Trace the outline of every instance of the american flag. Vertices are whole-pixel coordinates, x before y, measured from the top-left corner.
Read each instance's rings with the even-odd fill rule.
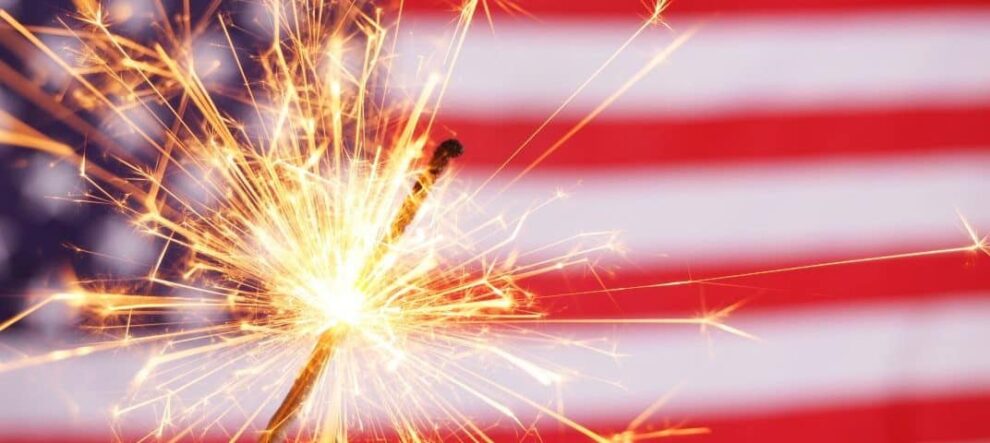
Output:
[[[711,434],[677,437],[686,441],[830,442],[835,441],[974,441],[990,439],[990,299],[990,258],[978,251],[904,257],[915,252],[963,246],[990,229],[990,5],[980,0],[680,0],[672,3],[659,23],[634,40],[599,74],[595,73],[639,27],[650,11],[640,0],[521,0],[522,12],[491,3],[492,25],[479,18],[468,35],[439,117],[440,127],[461,139],[470,150],[458,167],[457,180],[470,185],[485,181],[575,90],[582,89],[479,198],[507,208],[522,207],[563,190],[569,197],[534,214],[519,243],[538,248],[546,238],[617,229],[629,252],[602,265],[610,273],[541,278],[527,283],[533,291],[577,293],[555,301],[557,310],[571,317],[685,316],[731,308],[730,324],[760,338],[749,340],[688,327],[588,326],[562,332],[578,340],[606,335],[614,339],[619,360],[560,355],[561,360],[608,381],[577,382],[566,390],[567,415],[596,429],[621,431],[646,410],[648,426],[705,426]],[[91,375],[133,370],[119,354],[76,362],[90,378],[64,385],[37,383],[71,367],[50,368],[0,377],[0,439],[27,441],[107,439],[103,417],[123,377]],[[450,1],[405,0],[398,53],[429,54],[450,30]],[[51,230],[23,220],[23,206],[7,198],[2,228],[17,225],[30,234],[0,242],[0,265],[19,270],[15,253],[32,244],[53,243]],[[632,79],[643,65],[688,29],[695,35],[572,137],[567,133]],[[605,287],[625,287],[738,274],[746,276],[708,283],[624,291],[609,298],[582,297],[579,292]],[[399,57],[395,76],[415,76],[422,59]],[[551,428],[541,431],[546,441],[575,441],[579,436]],[[758,272],[849,260],[844,264],[762,274]],[[23,196],[23,178],[11,179],[3,191]],[[501,188],[536,160],[540,165],[501,192]],[[888,255],[893,259],[861,262],[857,259]],[[128,240],[103,233],[117,244]]]
[[[646,76],[500,198],[522,202],[560,187],[569,191],[569,200],[541,211],[523,235],[532,245],[560,233],[618,229],[630,252],[606,282],[613,287],[722,275],[955,246],[969,241],[958,213],[977,229],[990,229],[990,4],[984,1],[877,0],[679,0],[664,13],[665,24],[639,37],[574,99],[509,167],[525,168],[632,77],[640,67],[681,33],[698,26],[698,32],[660,67]],[[560,302],[576,316],[687,315],[744,302],[730,322],[760,337],[761,341],[715,339],[709,344],[693,330],[625,328],[617,332],[626,354],[617,376],[626,390],[620,393],[578,389],[569,412],[620,430],[637,413],[679,386],[653,417],[711,427],[707,441],[953,441],[990,438],[990,358],[983,349],[990,336],[989,258],[977,252],[838,266],[735,279],[721,284],[632,291],[594,305],[579,296]],[[471,148],[461,175],[487,176],[619,48],[649,12],[640,1],[586,1],[537,0],[518,3],[533,16],[496,14],[493,29],[479,24],[468,37],[440,120]],[[414,52],[445,27],[442,2],[408,2],[402,41]],[[593,278],[543,283],[571,285],[575,291],[597,287]]]

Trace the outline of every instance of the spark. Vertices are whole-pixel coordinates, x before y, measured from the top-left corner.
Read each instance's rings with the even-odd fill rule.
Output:
[[[615,91],[600,102],[596,107],[583,117],[549,147],[543,151],[540,155],[526,166],[501,189],[503,191],[517,182],[534,169],[551,155],[565,145],[568,141],[607,109],[625,93],[655,69],[681,47],[700,29],[696,27],[676,37],[672,43],[655,55]]]

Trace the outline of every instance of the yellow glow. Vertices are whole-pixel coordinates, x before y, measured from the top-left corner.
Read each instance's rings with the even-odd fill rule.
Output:
[[[312,279],[305,286],[298,288],[295,296],[301,299],[311,301],[314,307],[323,312],[326,318],[323,329],[335,326],[341,322],[354,327],[364,318],[371,313],[365,313],[367,302],[367,296],[352,287],[343,286],[337,281],[329,281],[321,279]]]

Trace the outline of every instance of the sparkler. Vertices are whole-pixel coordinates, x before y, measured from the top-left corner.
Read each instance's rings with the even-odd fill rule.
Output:
[[[519,325],[546,317],[517,281],[566,268],[589,266],[591,254],[612,249],[610,232],[549,244],[548,249],[573,244],[564,255],[540,257],[541,251],[517,251],[510,247],[524,219],[492,218],[465,232],[450,222],[472,206],[469,196],[457,196],[438,206],[426,204],[448,162],[462,150],[456,141],[441,142],[431,162],[421,167],[418,160],[430,139],[434,114],[478,2],[464,1],[443,70],[428,74],[411,100],[390,97],[389,28],[369,1],[265,1],[270,43],[247,60],[238,53],[229,19],[221,14],[215,21],[242,80],[239,94],[207,85],[213,63],[196,58],[194,39],[208,28],[206,20],[195,20],[187,4],[174,21],[159,11],[161,34],[147,43],[115,33],[111,16],[95,2],[79,1],[74,24],[53,28],[29,28],[2,11],[0,19],[73,79],[62,101],[36,90],[25,98],[48,110],[111,154],[108,162],[98,162],[20,121],[1,133],[4,142],[46,152],[75,163],[92,190],[76,200],[112,206],[130,217],[138,228],[165,244],[145,279],[79,280],[69,291],[53,294],[0,326],[0,330],[53,302],[81,308],[100,321],[98,332],[119,335],[115,339],[1,363],[0,372],[131,346],[158,346],[159,351],[134,378],[135,396],[113,411],[117,419],[154,406],[161,412],[149,437],[161,438],[219,429],[241,410],[240,427],[225,433],[233,440],[252,434],[270,442],[284,436],[291,420],[302,424],[292,437],[343,441],[360,434],[416,441],[459,435],[487,441],[486,429],[437,389],[452,389],[523,425],[509,400],[548,416],[598,442],[608,439],[566,416],[466,367],[461,361],[471,356],[493,358],[548,385],[561,375],[498,345],[513,338],[557,340]],[[155,158],[150,164],[89,122],[93,117],[120,121]],[[160,332],[157,317],[173,312],[204,316],[206,321]],[[254,424],[287,384],[288,393],[266,427],[256,431]],[[78,44],[70,59],[45,43],[42,36],[72,39]],[[246,104],[259,123],[253,126],[225,109],[226,100]],[[32,84],[15,70],[6,70],[2,81]],[[182,404],[179,399],[195,387],[204,391]],[[717,323],[712,317],[689,321],[694,324]],[[266,393],[252,403],[246,393]],[[197,191],[191,197],[178,180]]]
[[[289,392],[269,422],[261,441],[267,442],[277,440],[281,431],[308,396],[317,380],[323,373],[333,354],[336,343],[346,331],[338,326],[329,329],[322,334],[310,357],[293,384]],[[397,240],[406,230],[415,217],[436,181],[447,167],[451,159],[462,155],[463,148],[457,140],[450,139],[440,144],[435,151],[427,169],[423,171],[415,182],[411,192],[403,202],[389,231],[369,263],[369,268],[373,268],[375,263],[387,252],[391,244]]]
[[[691,324],[747,336],[722,322],[729,309],[692,318],[560,319],[540,308],[540,297],[517,284],[524,279],[569,268],[591,268],[593,255],[614,250],[611,232],[558,241],[536,251],[517,251],[512,244],[526,217],[493,217],[465,231],[451,221],[474,206],[470,195],[455,196],[432,206],[426,196],[446,191],[440,176],[462,149],[457,141],[442,142],[426,166],[419,161],[434,135],[433,120],[474,14],[484,2],[464,0],[441,70],[429,74],[407,101],[397,97],[388,65],[394,43],[382,10],[365,0],[265,0],[266,47],[245,58],[237,46],[230,18],[216,12],[220,2],[210,2],[195,16],[188,1],[174,18],[156,1],[158,36],[146,42],[114,32],[114,17],[94,1],[77,0],[76,20],[61,27],[28,27],[1,10],[0,21],[72,78],[72,84],[56,97],[45,92],[16,70],[0,65],[0,81],[16,86],[33,105],[48,111],[108,154],[103,163],[7,114],[0,142],[37,150],[74,163],[91,189],[76,200],[111,206],[129,217],[137,227],[164,245],[146,277],[135,279],[81,279],[1,324],[0,331],[52,302],[78,307],[100,322],[97,330],[115,338],[0,363],[0,372],[128,347],[154,346],[157,351],[133,380],[135,395],[113,412],[121,420],[138,410],[156,408],[156,426],[145,437],[174,439],[221,431],[232,441],[256,435],[265,442],[288,438],[345,441],[363,436],[404,441],[461,439],[491,442],[485,427],[437,389],[449,389],[489,408],[529,432],[510,402],[556,421],[596,442],[611,439],[463,364],[469,357],[493,359],[546,385],[562,378],[552,363],[521,357],[498,343],[512,338],[564,342],[530,327],[562,323]],[[211,28],[222,36],[241,82],[238,89],[208,83],[214,62],[197,58],[195,40]],[[516,178],[532,169],[686,41],[688,32],[655,57]],[[701,428],[637,431],[644,414],[616,439],[633,441],[706,432]],[[987,251],[987,240],[970,231],[974,243],[958,248],[819,264],[811,267],[964,251]],[[110,119],[121,123],[147,151],[125,148],[92,121]],[[205,317],[195,324],[161,324],[157,316],[177,313]],[[615,291],[709,282],[752,274],[609,289]],[[52,48],[42,36],[76,42],[72,58]],[[659,18],[667,2],[662,2],[620,50]],[[285,398],[263,428],[255,424],[278,398]],[[248,107],[249,118],[230,111],[229,102]],[[297,434],[287,432],[292,421],[301,423]],[[546,252],[569,244],[563,255]]]

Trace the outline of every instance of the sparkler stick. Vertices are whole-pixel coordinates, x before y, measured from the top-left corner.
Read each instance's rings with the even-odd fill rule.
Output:
[[[286,427],[290,424],[293,417],[306,400],[333,357],[337,344],[346,334],[346,326],[335,325],[322,333],[307,362],[295,380],[290,390],[269,422],[260,439],[262,443],[277,441]],[[413,220],[439,177],[446,169],[452,159],[463,154],[463,147],[460,142],[454,139],[448,139],[437,147],[427,167],[419,176],[395,217],[389,231],[379,244],[373,257],[366,263],[365,274],[371,271],[388,251],[392,244],[399,239]]]
[[[337,343],[344,333],[343,327],[334,327],[327,330],[321,335],[306,364],[297,377],[291,388],[275,413],[271,418],[266,428],[259,440],[262,443],[267,443],[278,440],[283,430],[291,423],[291,419],[308,397],[316,382],[321,376],[331,360],[335,351]]]
[[[415,217],[436,181],[448,166],[450,161],[463,153],[463,147],[460,142],[454,139],[448,139],[440,144],[435,150],[427,169],[422,172],[414,184],[411,192],[404,201],[392,224],[388,235],[379,245],[373,258],[367,263],[370,268],[376,265],[392,245],[404,232]]]

